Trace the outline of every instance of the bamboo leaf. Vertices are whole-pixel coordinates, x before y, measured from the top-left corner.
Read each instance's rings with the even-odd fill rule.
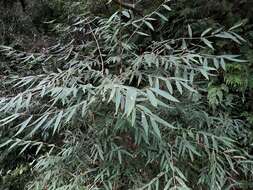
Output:
[[[149,27],[147,28],[149,28],[154,31],[154,28],[151,23],[145,20],[144,21],[145,25]]]
[[[158,125],[154,119],[153,120],[151,116],[150,118],[151,124],[154,131],[157,136],[161,139],[161,135],[160,130],[158,126]]]
[[[166,10],[171,11],[171,9],[168,5],[164,4],[161,5],[166,9]]]
[[[141,115],[142,126],[143,126],[145,134],[146,134],[147,137],[148,135],[149,127],[148,122],[146,116],[144,112],[142,112]]]
[[[205,38],[200,39],[209,47],[213,50],[214,50],[214,48],[211,42]]]
[[[134,88],[129,88],[127,89],[126,100],[125,107],[125,111],[124,115],[125,113],[128,117],[130,115],[132,111],[135,106],[136,99],[137,95],[137,90]]]
[[[55,134],[55,133],[58,128],[62,118],[63,114],[63,110],[61,111],[60,111],[56,119],[53,130],[53,134]]]
[[[21,124],[20,128],[16,134],[14,135],[16,136],[20,134],[27,126],[33,117],[33,115],[30,116],[30,117]]]
[[[179,102],[179,100],[178,100],[170,94],[162,90],[155,88],[151,88],[152,91],[165,98],[173,102]]]
[[[150,102],[154,107],[157,107],[157,103],[158,105],[157,100],[155,96],[152,91],[147,89],[147,95]]]
[[[192,34],[193,36],[191,26],[188,24],[188,33],[190,38],[192,38]]]

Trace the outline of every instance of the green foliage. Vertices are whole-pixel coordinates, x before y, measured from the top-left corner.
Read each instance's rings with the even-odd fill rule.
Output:
[[[227,71],[224,77],[226,84],[232,87],[233,88],[237,89],[239,91],[244,91],[248,86],[248,77],[246,67],[240,64],[228,64],[227,67]]]
[[[1,187],[0,189],[7,190],[15,190],[24,189],[26,185],[26,184],[29,180],[28,179],[30,176],[29,170],[27,166],[19,165],[21,166],[19,166],[13,170],[8,170],[6,174],[4,175],[2,174],[0,175],[1,177],[0,183]],[[1,172],[3,172],[2,170]]]
[[[226,109],[232,107],[229,85],[236,87],[241,86],[241,78],[234,80],[235,75],[239,74],[245,61],[228,51],[220,53],[218,42],[238,44],[245,42],[241,36],[235,32],[236,26],[226,30],[222,28],[205,29],[196,31],[192,24],[188,24],[177,34],[171,38],[165,31],[170,24],[168,15],[172,14],[167,0],[155,10],[142,17],[129,10],[121,8],[109,17],[82,15],[76,16],[63,25],[53,24],[61,39],[53,46],[45,49],[39,53],[23,52],[8,46],[0,46],[0,55],[7,61],[17,63],[16,71],[10,70],[1,81],[0,122],[1,151],[32,155],[33,176],[26,185],[27,189],[49,190],[92,189],[176,189],[180,190],[195,189],[231,189],[246,186],[252,178],[253,165],[249,147],[248,130],[243,122],[231,116]],[[11,176],[15,176],[28,167],[22,166],[12,170]],[[226,85],[215,79],[220,73],[224,73]],[[238,142],[238,136],[248,145],[243,147]]]
[[[242,42],[239,46],[235,39],[231,41],[222,39],[215,39],[212,45],[215,46],[215,50],[218,54],[220,53],[229,52],[233,54],[241,54],[247,62],[233,61],[234,62],[226,61],[226,68],[220,69],[218,71],[218,75],[211,77],[211,81],[208,88],[208,100],[213,114],[219,114],[221,111],[230,117],[243,119],[247,125],[246,129],[248,134],[252,134],[252,124],[251,124],[248,116],[253,114],[252,99],[253,90],[252,87],[253,76],[252,63],[253,57],[252,44],[253,40],[252,29],[252,13],[249,8],[252,6],[252,1],[248,0],[242,1],[227,0],[217,1],[209,1],[207,4],[205,0],[192,1],[178,0],[171,9],[178,11],[171,11],[169,22],[174,23],[167,26],[161,33],[177,37],[185,33],[185,29],[190,24],[195,34],[199,34],[206,28],[215,28],[220,27],[227,28],[228,32],[227,36],[234,33],[228,30],[236,23],[237,28],[234,28],[237,34],[243,36]],[[252,142],[251,138],[247,138],[247,143],[238,142],[242,147],[251,149],[249,146]],[[219,99],[222,95],[223,99]]]
[[[209,103],[209,104],[213,109],[214,110],[215,110],[217,106],[221,105],[224,101],[224,98],[229,98],[228,93],[228,88],[227,86],[223,84],[220,86],[215,86],[211,84],[209,84],[208,92],[208,96],[207,96]]]

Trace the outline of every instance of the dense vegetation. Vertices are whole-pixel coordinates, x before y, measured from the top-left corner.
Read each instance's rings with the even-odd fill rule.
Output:
[[[253,54],[252,46],[253,38],[253,16],[251,11],[252,1],[221,0],[199,0],[155,1],[145,0],[137,1],[134,6],[129,1],[111,0],[89,1],[35,0],[31,2],[0,0],[0,183],[0,190],[13,190],[34,189],[42,190],[131,189],[216,190],[237,189],[248,190],[253,189]]]

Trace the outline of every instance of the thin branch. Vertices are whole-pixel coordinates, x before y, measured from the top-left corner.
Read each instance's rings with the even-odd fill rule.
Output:
[[[99,54],[101,61],[102,66],[101,67],[101,72],[104,73],[104,63],[101,51],[101,49],[96,36],[95,33],[94,33],[92,28],[90,24],[88,22],[88,25],[91,31],[91,33],[96,43],[97,49],[98,47]]]

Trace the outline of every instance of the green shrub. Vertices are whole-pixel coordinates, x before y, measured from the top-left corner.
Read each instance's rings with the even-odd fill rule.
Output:
[[[21,52],[9,47],[1,46],[1,54],[7,59],[16,61],[20,69],[27,70],[14,75],[8,75],[3,83],[5,90],[9,88],[7,93],[0,100],[0,125],[8,129],[12,135],[0,145],[2,149],[26,151],[30,147],[36,148],[34,155],[40,155],[34,158],[34,177],[27,186],[28,189],[50,190],[87,189],[207,189],[229,189],[242,186],[242,179],[252,179],[252,158],[245,149],[238,146],[237,137],[247,135],[244,125],[238,119],[231,118],[221,109],[216,109],[216,113],[212,113],[209,108],[210,98],[217,97],[216,107],[222,99],[219,94],[214,97],[207,88],[209,79],[225,68],[225,62],[245,62],[234,55],[226,54],[215,54],[215,38],[226,39],[242,42],[242,38],[233,32],[236,26],[227,31],[211,29],[204,30],[197,37],[189,24],[185,29],[182,37],[174,38],[156,33],[158,27],[166,26],[168,21],[166,15],[171,10],[165,2],[154,11],[140,18],[130,11],[121,9],[109,17],[81,16],[75,18],[72,25],[64,27],[57,26],[58,32],[63,32],[64,38],[57,44],[37,54]]]

